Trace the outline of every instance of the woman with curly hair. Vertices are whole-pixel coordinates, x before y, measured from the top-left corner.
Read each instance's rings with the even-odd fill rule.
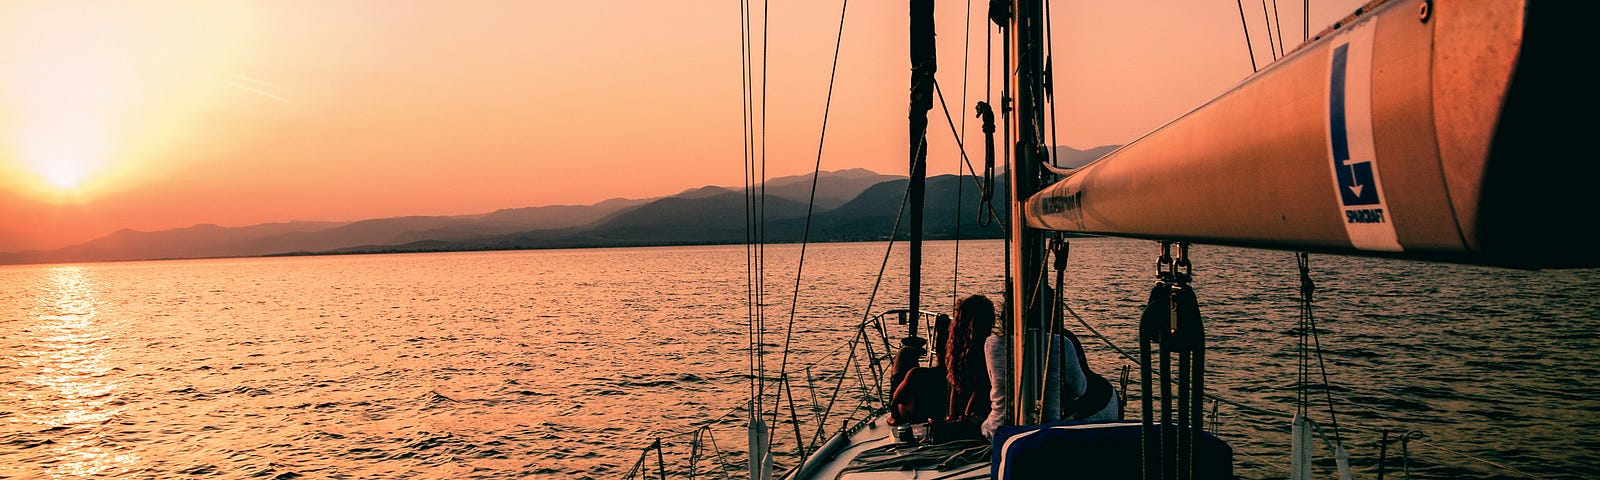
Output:
[[[950,386],[947,422],[968,427],[975,436],[978,431],[978,427],[990,414],[990,396],[991,388],[984,345],[995,325],[996,314],[993,302],[982,294],[974,294],[957,301],[954,318],[951,323],[946,352],[947,379]]]

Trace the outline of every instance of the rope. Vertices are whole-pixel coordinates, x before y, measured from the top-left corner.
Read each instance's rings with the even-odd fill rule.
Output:
[[[974,184],[981,190],[982,186],[981,182],[976,176],[976,171],[972,165],[969,158],[966,153],[961,139],[958,134],[952,117],[942,95],[942,91],[936,79],[933,83],[935,89],[936,95],[939,100],[941,108],[953,135],[956,135],[956,140],[960,157],[970,171],[974,171]],[[992,205],[987,205],[988,209],[988,213],[997,217],[1000,215],[994,210]]]
[[[1331,425],[1333,430],[1336,443],[1342,446],[1342,440],[1332,397],[1328,386],[1332,384],[1329,380],[1322,351],[1311,304],[1314,285],[1309,276],[1309,255],[1304,252],[1297,254],[1301,276],[1303,299],[1303,314],[1313,342],[1323,384],[1323,391],[1327,402]]]
[[[992,81],[994,69],[992,58],[992,40],[994,36],[986,34],[985,57],[985,100],[977,105],[977,118],[984,118],[984,112],[988,111],[988,116],[983,125],[986,140],[986,151],[985,168],[979,190],[982,204],[987,205],[992,209],[992,200],[994,179],[993,168],[994,161],[993,148],[993,112],[989,107],[993,105],[992,96]],[[993,217],[985,217],[980,210],[979,215],[979,225],[986,227],[992,222]],[[991,29],[995,23],[985,20],[986,29]],[[991,1],[990,10],[994,8],[996,4]],[[978,176],[977,172],[973,170],[973,175]],[[969,162],[967,167],[972,170]]]

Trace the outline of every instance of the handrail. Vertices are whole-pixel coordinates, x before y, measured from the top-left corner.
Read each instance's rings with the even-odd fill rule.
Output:
[[[810,441],[798,440],[792,451],[783,451],[783,455],[800,455],[818,450],[822,440],[848,436],[860,431],[869,421],[887,410],[884,383],[887,379],[884,362],[892,362],[893,354],[885,317],[909,313],[907,309],[892,309],[869,316],[854,326],[851,338],[804,367],[806,386],[800,390],[811,392],[808,400],[793,396],[795,378],[787,375],[756,380],[776,384],[770,396],[788,395],[789,413],[774,425],[792,424],[798,439],[802,434],[801,429],[809,424],[815,425]],[[649,452],[656,451],[659,465],[658,473],[662,478],[685,473],[677,470],[669,472],[666,465],[667,450],[675,445],[669,439],[687,437],[688,478],[720,470],[724,478],[730,478],[729,472],[739,472],[743,469],[725,457],[743,452],[726,453],[717,448],[707,451],[704,442],[710,440],[714,446],[713,426],[741,412],[750,402],[746,401],[715,418],[697,424],[687,431],[656,435],[651,444],[641,449],[639,459],[624,478],[631,479],[649,475],[645,468]],[[831,392],[819,398],[814,379],[838,375]],[[854,407],[844,408],[837,404],[850,393],[859,394],[859,402]],[[849,416],[839,422],[828,421],[833,414],[847,411]],[[700,459],[707,459],[712,466],[704,472],[699,471]],[[921,311],[921,315],[933,319],[937,313]],[[794,473],[801,465],[797,462],[786,473]],[[857,380],[847,387],[844,381],[853,376]],[[825,426],[830,424],[834,425],[832,435]],[[931,335],[932,322],[925,322]],[[831,362],[834,367],[823,368]],[[767,403],[773,399],[759,399]]]

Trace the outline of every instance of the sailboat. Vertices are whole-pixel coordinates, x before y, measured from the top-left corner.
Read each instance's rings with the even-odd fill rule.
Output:
[[[993,110],[1005,117],[999,150],[1006,160],[1002,216],[1005,222],[1007,287],[998,323],[1009,335],[1004,379],[1011,425],[988,439],[941,442],[927,431],[890,426],[885,374],[900,326],[908,343],[937,343],[939,317],[919,306],[921,184],[925,176],[928,115],[935,102],[932,0],[912,0],[911,11],[910,179],[907,194],[910,258],[910,306],[864,318],[849,346],[864,359],[843,369],[870,370],[870,383],[848,393],[867,398],[851,418],[800,436],[798,416],[791,420],[799,450],[792,465],[774,472],[773,427],[761,405],[776,394],[757,392],[747,407],[749,478],[1024,478],[1073,470],[1090,478],[1231,478],[1231,448],[1204,429],[1204,336],[1189,279],[1188,245],[1200,244],[1527,269],[1597,267],[1600,260],[1581,251],[1592,213],[1583,213],[1596,162],[1577,159],[1580,126],[1552,113],[1584,108],[1592,95],[1568,66],[1583,42],[1570,41],[1581,28],[1554,3],[1531,0],[1375,0],[1198,108],[1078,169],[1056,168],[1046,131],[1051,68],[1046,59],[1044,0],[994,0],[988,14],[1004,34],[1006,93]],[[1159,241],[1157,284],[1141,319],[1140,392],[1121,392],[1141,400],[1140,418],[1092,422],[1051,422],[1041,405],[1061,308],[1048,293],[1049,263],[1067,233]],[[1297,417],[1292,435],[1292,478],[1310,478],[1313,423]],[[770,381],[752,367],[753,384]],[[758,340],[751,358],[762,358]],[[1350,477],[1340,457],[1341,476]]]

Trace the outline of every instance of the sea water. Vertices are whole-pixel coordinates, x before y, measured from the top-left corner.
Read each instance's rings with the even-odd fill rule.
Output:
[[[750,391],[751,342],[763,343],[765,377],[785,366],[793,371],[843,344],[868,313],[906,306],[905,244],[843,243],[804,246],[795,245],[679,247],[231,259],[0,267],[0,478],[528,478],[620,478],[644,457],[653,474],[657,455],[643,450],[658,438],[681,446],[698,427],[706,426],[698,473],[720,477],[744,448],[740,408]],[[1311,259],[1320,358],[1314,380],[1326,369],[1330,390],[1313,390],[1310,416],[1350,451],[1359,477],[1375,477],[1382,432],[1414,439],[1386,446],[1388,478],[1393,478],[1540,478],[1592,478],[1600,472],[1600,270],[1530,271],[1315,255]],[[1207,389],[1220,397],[1214,430],[1234,446],[1237,471],[1245,478],[1284,478],[1299,364],[1299,278],[1293,253],[1198,246],[1191,250],[1197,292],[1208,334]],[[1070,317],[1095,369],[1116,381],[1127,362],[1110,345],[1137,351],[1135,320],[1155,279],[1157,244],[1132,240],[1074,239],[1065,284],[1068,305],[1106,337],[1103,341]],[[947,312],[954,297],[978,292],[998,297],[1003,278],[1001,242],[933,242],[925,248],[923,309]],[[1318,440],[1318,474],[1331,474],[1331,457]],[[668,473],[686,474],[682,458],[665,457]]]

